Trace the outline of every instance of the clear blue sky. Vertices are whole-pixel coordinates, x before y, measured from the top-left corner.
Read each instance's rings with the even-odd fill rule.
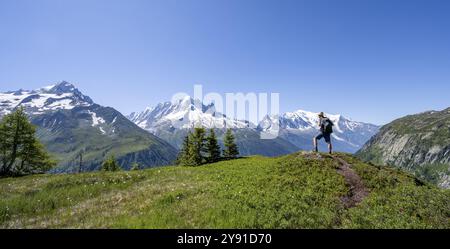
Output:
[[[88,1],[0,0],[0,91],[36,88],[63,80],[71,82],[100,104],[114,107],[126,114],[170,99],[174,92],[192,92],[194,84],[203,84],[205,92],[280,92],[281,111],[305,110],[341,113],[356,120],[382,124],[404,115],[432,109],[443,109],[450,105],[450,1],[371,0],[339,1],[310,1],[218,0],[202,1],[198,0]]]

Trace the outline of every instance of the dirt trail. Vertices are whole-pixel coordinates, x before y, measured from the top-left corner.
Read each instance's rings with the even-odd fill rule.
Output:
[[[331,156],[339,162],[339,168],[337,169],[338,173],[344,176],[346,184],[350,187],[350,191],[349,191],[347,196],[340,197],[343,203],[345,208],[350,208],[355,206],[361,202],[369,193],[369,191],[364,185],[359,175],[352,169],[350,164],[349,164],[343,159],[337,156]]]

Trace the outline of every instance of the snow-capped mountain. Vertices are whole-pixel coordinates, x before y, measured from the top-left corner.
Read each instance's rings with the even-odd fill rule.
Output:
[[[0,117],[11,112],[20,106],[24,108],[27,114],[34,117],[42,114],[51,113],[60,110],[71,110],[76,107],[91,107],[95,104],[90,97],[83,95],[74,85],[62,80],[60,83],[33,90],[25,90],[21,89],[16,91],[12,91],[4,93],[0,93]],[[92,127],[96,127],[102,134],[106,134],[105,128],[107,129],[105,120],[94,111],[86,108],[83,111],[89,118]],[[111,127],[110,132],[115,133],[114,127]],[[58,125],[57,120],[51,125],[53,126]]]
[[[231,119],[220,113],[215,111],[214,104],[204,105],[198,100],[187,97],[175,103],[167,102],[158,104],[156,107],[148,108],[141,112],[129,114],[128,118],[142,128],[168,141],[179,148],[183,138],[176,134],[183,130],[199,126],[207,128],[224,128],[243,129],[254,132],[267,132],[271,133],[275,129],[279,129],[279,133],[278,141],[281,139],[298,149],[311,149],[311,139],[318,131],[318,113],[311,112],[300,110],[293,112],[288,112],[278,116],[280,117],[266,116],[257,126],[247,121]],[[360,122],[356,122],[339,115],[326,114],[335,124],[333,136],[335,140],[335,148],[338,150],[352,153],[356,151],[369,139],[378,131],[378,126]],[[260,139],[259,144],[265,141]]]
[[[319,123],[318,113],[301,110],[298,110],[294,112],[287,112],[277,117],[266,116],[259,124],[257,128],[263,131],[269,132],[274,128],[273,124],[278,122],[280,131],[280,136],[293,143],[302,149],[306,149],[310,148],[311,138],[319,132],[318,122]],[[334,140],[335,149],[346,152],[354,153],[359,149],[374,135],[378,132],[379,126],[362,122],[354,121],[338,114],[330,114],[324,113],[334,124],[332,137]]]
[[[214,104],[203,105],[200,100],[195,100],[189,97],[186,97],[174,103],[170,102],[161,103],[154,107],[146,109],[139,113],[133,113],[128,116],[129,119],[142,128],[161,138],[170,143],[175,147],[180,148],[183,139],[191,128],[198,127],[211,128],[215,128],[219,139],[219,144],[225,128],[230,128],[234,129],[238,146],[239,146],[241,155],[246,155],[259,154],[269,156],[273,156],[291,153],[298,149],[296,146],[280,138],[269,140],[261,140],[256,125],[244,120],[238,120],[226,117],[224,114],[216,111]]]
[[[12,91],[4,93],[0,93],[0,116],[7,114],[19,106],[23,106],[26,110],[27,113],[35,115],[44,113],[48,111],[60,110],[70,110],[77,106],[89,106],[95,104],[89,97],[84,95],[70,83],[63,81],[61,83],[30,91],[21,89],[16,91]]]
[[[48,149],[60,162],[58,171],[69,171],[74,168],[79,154],[84,153],[83,159],[87,169],[92,170],[98,168],[105,155],[114,153],[122,165],[128,165],[132,162],[138,162],[148,166],[170,164],[175,158],[179,147],[184,137],[191,128],[196,127],[216,128],[219,138],[227,127],[235,130],[238,145],[242,155],[260,154],[270,156],[283,155],[300,149],[311,150],[311,139],[317,132],[318,113],[300,111],[284,113],[278,117],[267,116],[257,125],[247,121],[232,119],[217,111],[214,104],[204,104],[189,97],[184,98],[174,103],[169,102],[161,103],[154,107],[125,117],[113,108],[100,106],[70,83],[63,82],[34,90],[20,90],[0,93],[0,118],[19,107],[24,107],[31,120],[37,127],[38,136]],[[377,126],[350,120],[338,115],[327,114],[336,125],[333,134],[335,150],[354,152],[379,130]],[[270,132],[279,127],[279,136],[274,139],[260,139],[260,132]]]
[[[187,129],[195,127],[216,128],[247,128],[252,126],[248,121],[244,121],[228,118],[223,114],[219,112],[216,112],[214,104],[205,105],[200,102],[188,96],[179,100],[175,103],[169,102],[160,103],[154,107],[149,107],[139,113],[133,113],[128,116],[128,118],[140,127],[151,132],[156,132],[160,129],[168,126],[179,129]]]
[[[37,126],[37,134],[49,151],[59,161],[58,168],[54,171],[72,171],[78,168],[79,155],[83,153],[83,160],[84,170],[97,170],[106,155],[114,154],[119,162],[125,168],[130,167],[132,162],[137,162],[146,167],[170,164],[175,159],[177,151],[174,147],[161,139],[141,129],[115,109],[98,105],[89,97],[83,94],[73,85],[64,81],[57,84],[34,90],[21,90],[10,92],[0,93],[0,117],[11,112],[18,107],[23,107],[30,118],[31,122]]]

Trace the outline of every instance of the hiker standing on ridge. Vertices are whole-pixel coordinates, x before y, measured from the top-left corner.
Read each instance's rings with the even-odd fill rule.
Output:
[[[325,116],[323,112],[318,113],[319,120],[320,132],[317,136],[313,138],[313,144],[315,153],[316,152],[318,152],[317,140],[324,138],[326,143],[328,144],[328,149],[331,155],[332,151],[331,135],[333,131],[332,126],[334,125],[332,121],[328,118]]]

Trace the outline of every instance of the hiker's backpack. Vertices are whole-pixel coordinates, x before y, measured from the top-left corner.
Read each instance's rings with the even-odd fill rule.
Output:
[[[329,134],[333,133],[333,125],[334,125],[332,121],[330,119],[326,118],[323,122],[323,132],[325,133],[329,133]]]

